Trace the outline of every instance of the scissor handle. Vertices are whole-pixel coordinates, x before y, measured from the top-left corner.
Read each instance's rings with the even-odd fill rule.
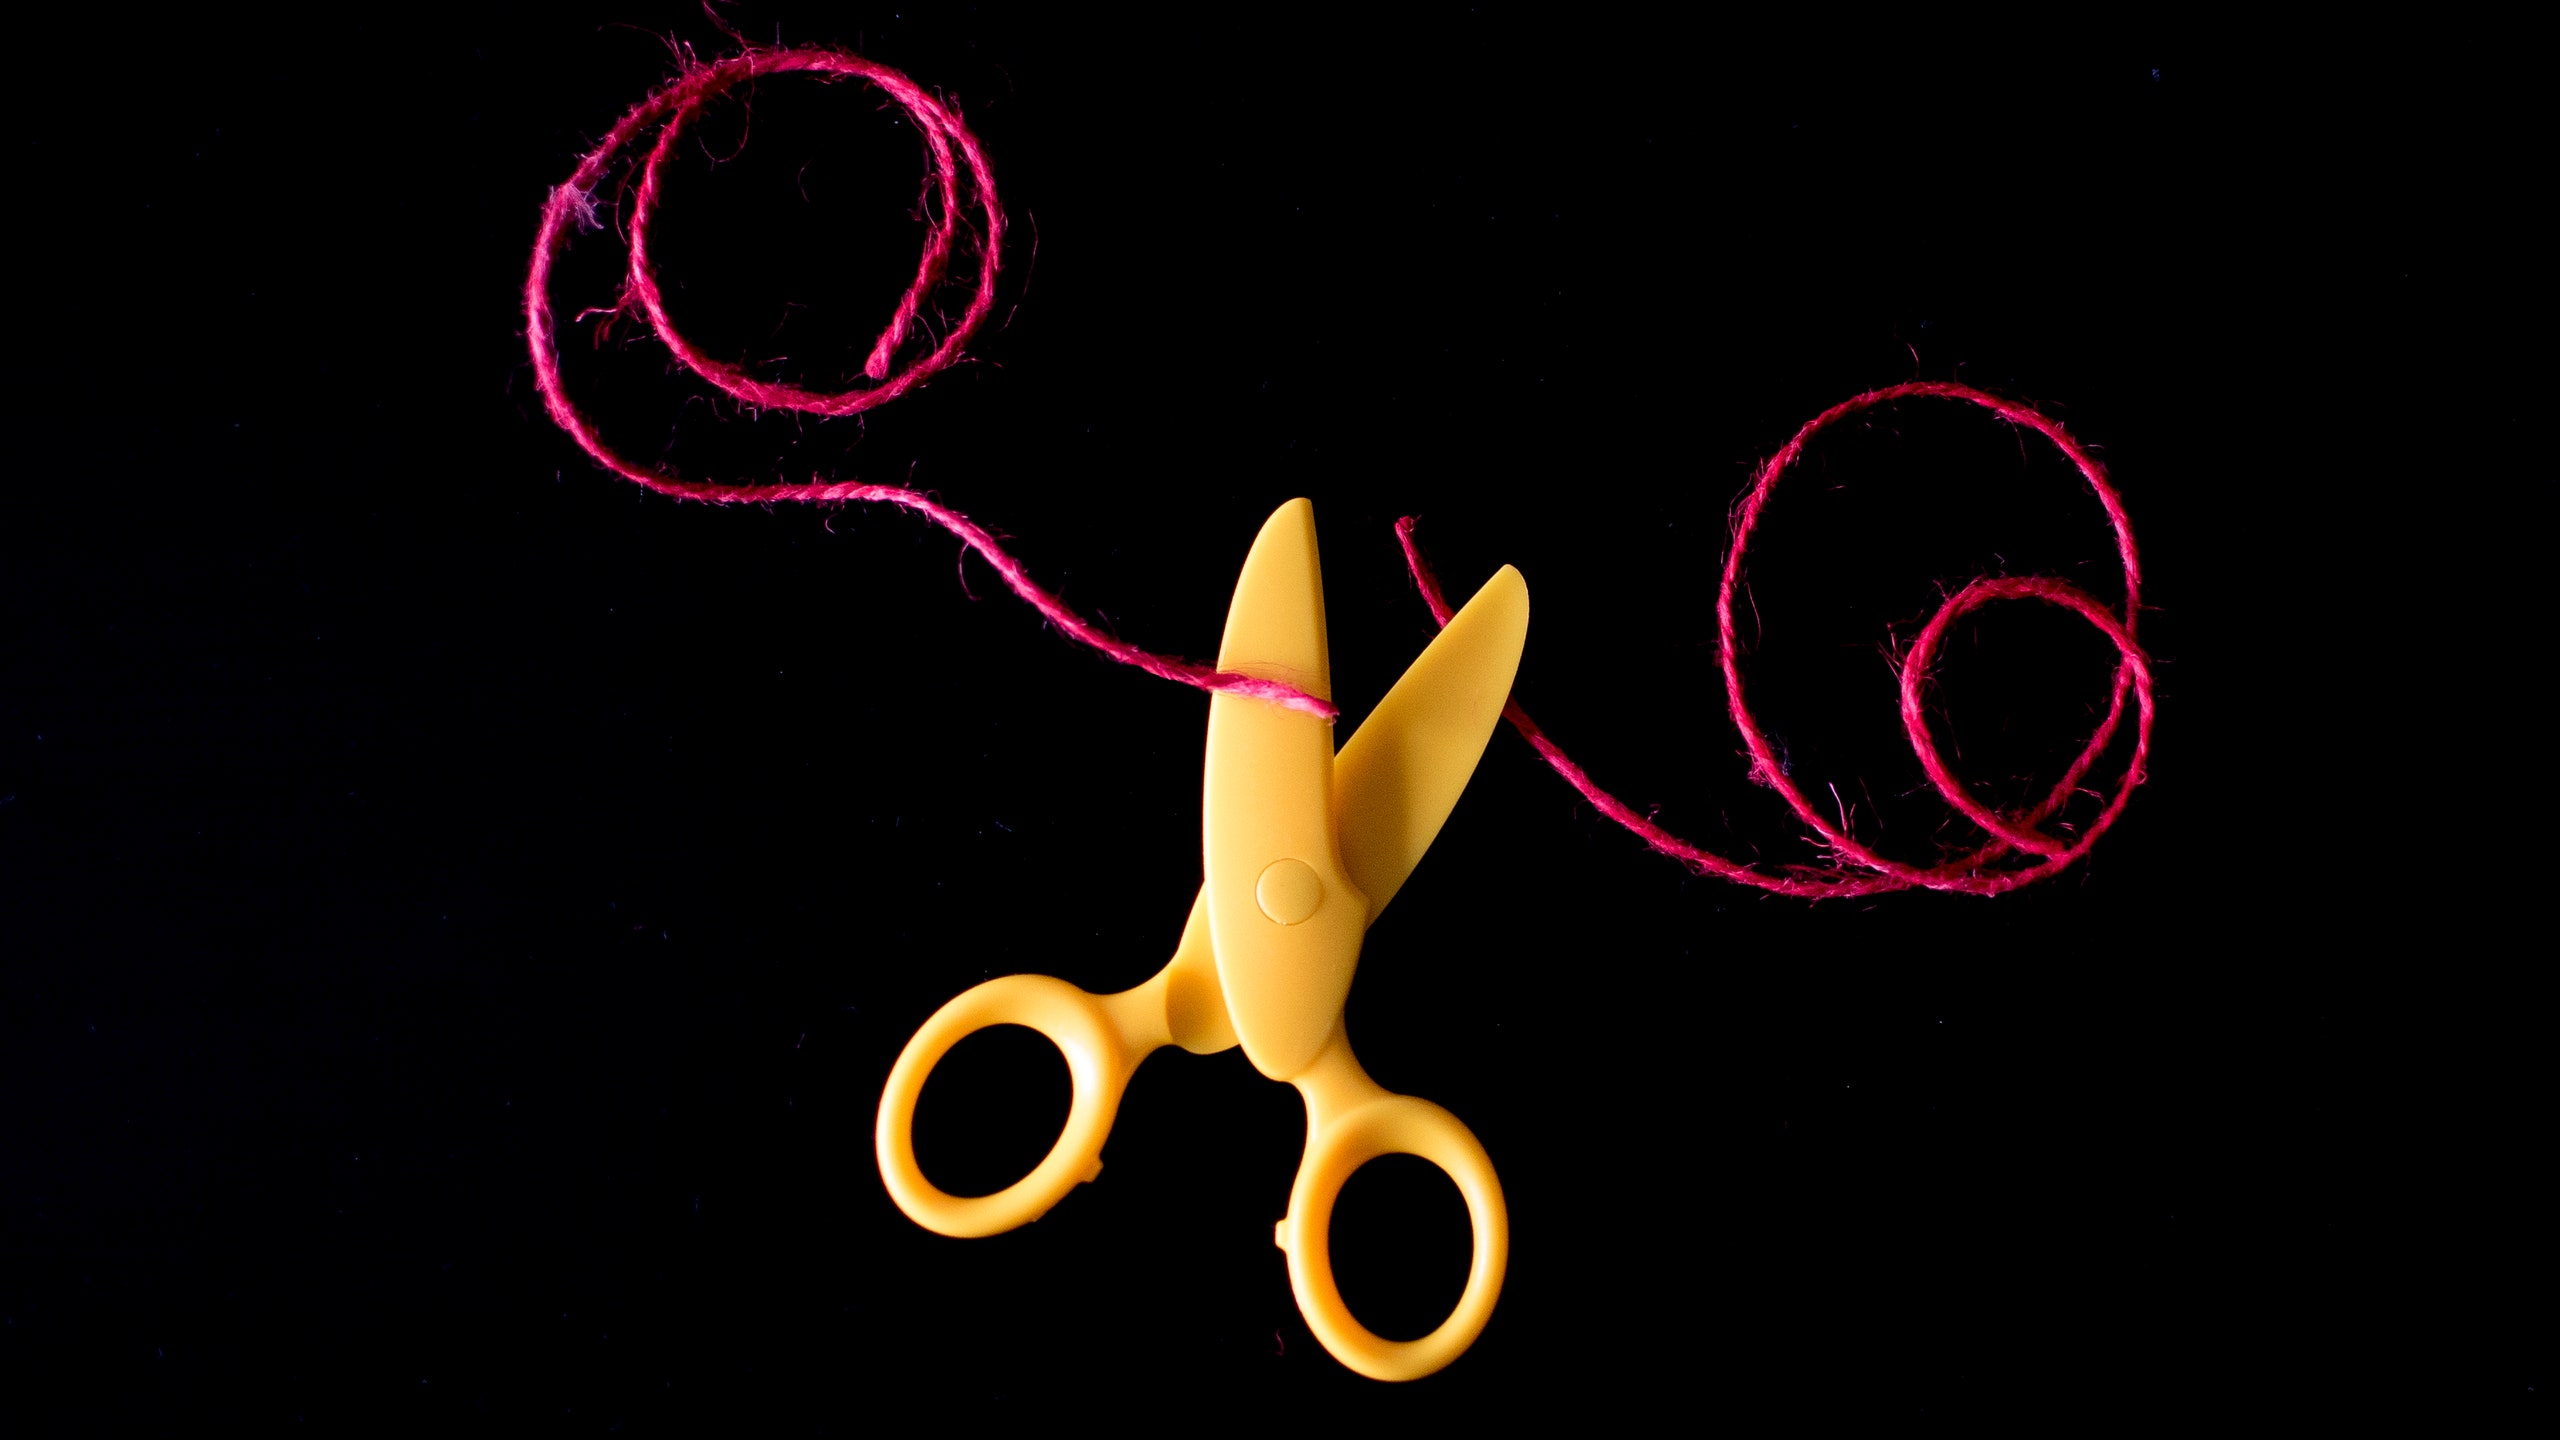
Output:
[[[1322,1345],[1344,1365],[1372,1379],[1396,1381],[1420,1379],[1448,1365],[1474,1342],[1490,1318],[1507,1271],[1508,1214],[1498,1178],[1481,1143],[1452,1113],[1432,1102],[1385,1091],[1367,1079],[1339,1037],[1298,1083],[1309,1101],[1310,1125],[1307,1148],[1292,1189],[1289,1211],[1275,1231],[1302,1315]],[[1387,1341],[1360,1324],[1344,1303],[1332,1272],[1329,1245],[1330,1218],[1343,1186],[1362,1164],[1386,1154],[1412,1154],[1437,1166],[1458,1186],[1467,1206],[1473,1236],[1468,1281],[1452,1313],[1430,1334],[1411,1341]]]
[[[963,1239],[997,1234],[1037,1220],[1076,1186],[1100,1174],[1100,1153],[1131,1073],[1146,1055],[1164,1042],[1161,986],[1156,982],[1118,996],[1098,997],[1050,976],[1014,975],[981,983],[945,1004],[911,1038],[892,1069],[881,1099],[875,1133],[876,1155],[889,1193],[904,1213],[925,1228]],[[1036,1030],[1057,1046],[1069,1065],[1074,1096],[1065,1127],[1045,1158],[1029,1174],[1005,1189],[982,1197],[953,1197],[926,1180],[915,1159],[912,1137],[915,1104],[932,1069],[955,1044],[980,1029],[1013,1023]]]

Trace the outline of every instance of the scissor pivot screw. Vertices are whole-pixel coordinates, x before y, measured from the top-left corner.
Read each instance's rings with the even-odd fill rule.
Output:
[[[1260,908],[1271,920],[1283,925],[1297,925],[1312,916],[1322,903],[1324,892],[1321,880],[1310,866],[1296,859],[1281,859],[1270,864],[1258,879],[1256,897]]]

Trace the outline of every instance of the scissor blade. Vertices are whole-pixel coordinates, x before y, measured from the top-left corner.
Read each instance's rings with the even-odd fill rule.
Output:
[[[1249,553],[1230,607],[1218,660],[1219,669],[1290,684],[1321,699],[1330,700],[1329,656],[1320,569],[1311,503],[1303,498],[1290,501],[1269,516]]]
[[[1372,920],[1399,890],[1439,832],[1480,760],[1511,689],[1525,641],[1530,606],[1525,582],[1515,568],[1505,565],[1456,615],[1409,668],[1336,756],[1333,779],[1342,858],[1353,881],[1369,897]]]
[[[1274,1079],[1288,1079],[1313,1061],[1339,1019],[1371,907],[1342,866],[1333,820],[1333,727],[1321,718],[1256,698],[1220,693],[1211,697],[1204,786],[1204,858],[1208,916],[1218,976],[1238,1039],[1255,1066]],[[1330,699],[1323,601],[1311,505],[1296,499],[1270,516],[1249,554],[1232,603],[1219,660],[1220,668],[1285,683]]]

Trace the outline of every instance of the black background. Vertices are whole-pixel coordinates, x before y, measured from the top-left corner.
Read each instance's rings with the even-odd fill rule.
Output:
[[[282,26],[255,20],[48,41],[11,119],[15,243],[0,536],[0,1415],[36,1433],[238,1416],[260,1427],[845,1432],[894,1415],[1208,1419],[1653,1414],[1706,1423],[1955,1418],[2074,1425],[2121,1414],[2533,1413],[2548,1329],[2498,1319],[2545,1284],[2517,982],[2470,939],[2519,854],[2409,792],[2440,743],[2503,791],[2513,659],[2440,708],[2391,700],[2455,669],[2418,592],[2463,599],[2504,561],[2545,481],[2450,459],[2439,435],[2512,429],[2526,381],[2451,336],[2506,289],[2510,202],[2467,177],[2522,103],[2494,77],[2144,31],[2002,48],[1963,33],[1743,33],[1600,14],[1283,12],[1167,30],[1109,17],[806,7],[723,10],[755,38],[852,46],[952,96],[992,151],[1019,247],[971,363],[858,423],[741,414],[631,326],[569,328],[569,381],[620,445],[703,478],[909,481],[1003,531],[1042,580],[1141,645],[1208,657],[1243,548],[1274,504],[1312,495],[1324,539],[1337,692],[1353,723],[1429,636],[1388,528],[1413,513],[1453,592],[1516,562],[1537,600],[1521,698],[1594,775],[1686,836],[1776,865],[1814,858],[1723,722],[1709,636],[1725,514],[1754,463],[1826,404],[1904,378],[1958,378],[2045,406],[2106,458],[2143,539],[2163,716],[2150,784],[2088,864],[1997,902],[1918,894],[1811,907],[1689,877],[1595,816],[1508,733],[1365,952],[1350,1023],[1372,1073],[1466,1118],[1494,1154],[1514,1211],[1513,1269],[1493,1326],[1450,1371],[1404,1388],[1356,1380],[1312,1343],[1269,1240],[1301,1142],[1298,1102],[1234,1056],[1155,1059],[1131,1087],[1102,1179],[1023,1232],[948,1242],[897,1215],[871,1162],[871,1115],[898,1046],[950,994],[1014,969],[1119,989],[1162,963],[1196,884],[1201,698],[1062,642],[941,533],[892,512],[678,506],[602,474],[541,416],[521,344],[520,277],[543,195],[685,45],[733,48],[699,9],[671,6]],[[1913,404],[1836,433],[1779,494],[1753,568],[1753,696],[1813,794],[1835,785],[1876,844],[1915,860],[1964,841],[1900,743],[1884,649],[1975,573],[2056,573],[2118,598],[2100,516],[2059,458],[1961,406]],[[711,349],[841,384],[913,264],[915,140],[866,90],[778,80],[714,114],[671,178],[664,271],[678,318]],[[1969,627],[1944,669],[1942,732],[1984,794],[2012,804],[2066,760],[2103,697],[2110,652],[2071,622],[2009,606]],[[1354,1304],[1388,1330],[1427,1326],[1464,1274],[1462,1212],[1427,1168],[1390,1162],[1355,1183],[1336,1231]],[[1020,1171],[1064,1109],[1064,1068],[995,1036],[958,1052],[920,1127],[927,1167],[959,1188]],[[561,314],[611,302],[620,248],[583,235],[559,278]]]

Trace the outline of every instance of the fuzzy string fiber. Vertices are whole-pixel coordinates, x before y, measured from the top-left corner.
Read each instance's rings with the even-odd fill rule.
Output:
[[[1551,767],[1609,818],[1695,872],[1807,899],[1849,897],[1918,887],[1993,896],[2051,876],[2084,856],[2120,815],[2143,776],[2155,719],[2151,667],[2134,639],[2141,570],[2128,516],[2101,466],[2057,423],[2026,406],[1960,384],[1915,382],[1861,394],[1814,417],[1761,466],[1736,511],[1717,598],[1719,651],[1730,717],[1746,743],[1753,779],[1774,791],[1825,847],[1830,863],[1769,873],[1676,837],[1599,786],[1512,699],[1504,715]],[[955,362],[992,311],[1006,225],[985,151],[954,109],[898,72],[837,49],[752,49],[708,64],[692,64],[621,118],[546,201],[525,286],[526,332],[538,391],[551,418],[605,469],[667,497],[713,503],[887,503],[940,525],[993,567],[1009,588],[1070,637],[1120,662],[1205,691],[1241,694],[1334,720],[1336,707],[1296,688],[1146,651],[1099,629],[1035,582],[984,528],[921,491],[843,481],[734,485],[687,479],[616,452],[569,398],[561,377],[549,290],[554,264],[577,230],[599,228],[594,198],[617,157],[657,126],[632,192],[622,310],[636,310],[683,366],[746,405],[833,417],[855,415],[903,395]],[[2048,578],[1978,578],[1944,602],[1899,663],[1901,720],[1914,751],[1937,793],[1989,837],[1974,849],[1925,867],[1878,855],[1817,809],[1786,774],[1745,699],[1733,605],[1747,547],[1771,491],[1821,430],[1879,404],[1939,397],[1979,405],[2057,445],[2086,479],[2113,527],[2126,585],[2121,614],[2068,583]],[[866,358],[868,386],[829,394],[756,377],[692,344],[670,320],[648,248],[667,161],[680,134],[714,96],[758,77],[790,73],[866,82],[901,104],[923,135],[929,159],[930,225],[916,272]],[[2116,647],[2120,658],[2106,715],[2052,789],[2035,805],[2007,814],[1982,805],[1946,765],[1930,732],[1924,705],[1930,667],[1954,622],[1987,604],[2030,599],[2077,612]],[[2097,818],[2069,842],[2044,832],[2120,731],[2130,702],[2136,731],[2125,771]],[[976,278],[965,308],[937,342],[927,342],[923,311],[963,248],[973,249]],[[1417,545],[1410,516],[1395,527],[1416,586],[1441,625],[1453,614]]]

